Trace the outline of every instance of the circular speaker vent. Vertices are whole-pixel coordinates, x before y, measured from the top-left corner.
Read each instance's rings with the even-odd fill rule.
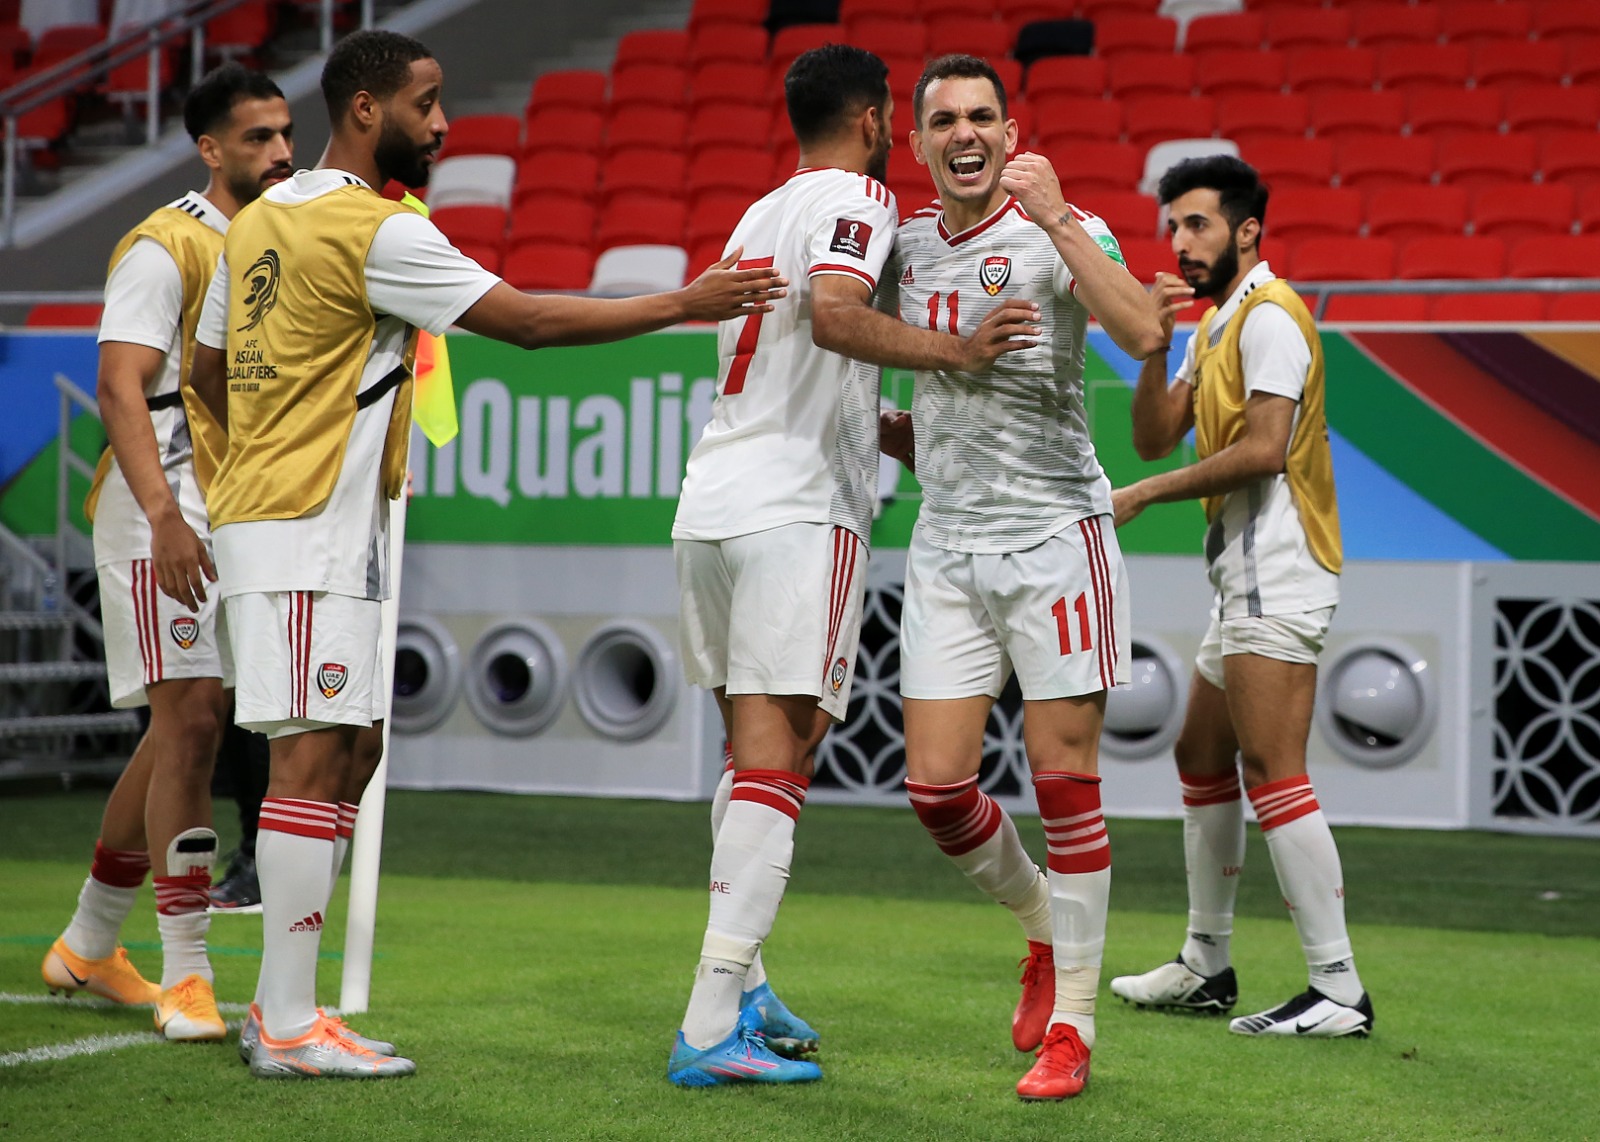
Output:
[[[435,728],[449,716],[459,698],[462,672],[459,649],[453,637],[437,620],[425,615],[405,616],[399,622],[394,661],[391,718],[393,730],[398,733],[419,734]]]
[[[1184,672],[1181,660],[1165,643],[1150,637],[1136,637],[1132,640],[1131,685],[1111,690],[1107,695],[1105,720],[1101,743],[1108,755],[1125,760],[1142,760],[1160,755],[1170,748],[1178,736],[1184,717]]]
[[[489,627],[480,638],[471,655],[468,671],[467,698],[483,725],[498,733],[509,736],[530,736],[545,728],[557,715],[567,683],[566,657],[559,639],[547,627],[531,620],[510,620]]]
[[[596,629],[580,651],[574,681],[574,698],[581,716],[596,733],[618,741],[631,741],[646,737],[660,728],[674,708],[677,690],[676,658],[657,632],[641,624],[621,620]]]
[[[1318,727],[1334,750],[1352,763],[1369,768],[1390,768],[1405,764],[1428,742],[1437,712],[1433,674],[1426,660],[1409,647],[1394,641],[1368,639],[1344,647],[1323,670],[1316,713]]]

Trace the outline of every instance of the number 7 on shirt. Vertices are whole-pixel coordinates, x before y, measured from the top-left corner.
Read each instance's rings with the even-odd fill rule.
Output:
[[[764,312],[759,310],[743,318],[732,361],[722,395],[727,396],[735,395],[743,391],[748,371],[756,349]],[[742,259],[736,264],[736,269],[771,268],[774,263],[774,256],[764,258]]]

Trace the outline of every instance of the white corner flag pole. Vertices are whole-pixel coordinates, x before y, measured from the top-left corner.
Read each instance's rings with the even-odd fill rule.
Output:
[[[342,1013],[358,1014],[368,1011],[370,988],[392,717],[384,717],[382,758],[361,800],[352,846],[347,924],[339,1008]],[[392,714],[393,674],[397,639],[402,560],[408,496],[404,495],[390,502],[389,533],[391,589],[389,599],[381,603],[385,706]]]

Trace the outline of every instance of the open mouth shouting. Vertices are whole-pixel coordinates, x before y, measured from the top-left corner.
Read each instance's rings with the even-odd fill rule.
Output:
[[[950,158],[947,163],[947,168],[955,185],[962,187],[974,187],[979,185],[988,166],[988,157],[983,151],[970,151],[958,154]]]

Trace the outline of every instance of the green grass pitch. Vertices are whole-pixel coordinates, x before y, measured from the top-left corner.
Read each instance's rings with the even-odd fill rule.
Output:
[[[37,964],[72,911],[104,796],[93,791],[0,798],[0,1140],[137,1139],[754,1139],[1416,1140],[1600,1138],[1600,1084],[1594,1080],[1600,1021],[1600,888],[1593,842],[1458,833],[1339,829],[1358,965],[1376,1003],[1377,1031],[1370,1041],[1257,1041],[1229,1035],[1222,1019],[1137,1012],[1102,991],[1093,1078],[1083,1097],[1065,1104],[1020,1104],[1012,1088],[1030,1062],[1008,1043],[1021,938],[1011,918],[972,891],[904,811],[810,805],[801,821],[793,881],[767,953],[777,991],[823,1032],[824,1081],[809,1088],[676,1089],[663,1076],[705,923],[706,806],[416,792],[390,796],[371,1013],[353,1021],[366,1033],[396,1040],[420,1065],[417,1077],[381,1083],[262,1083],[249,1077],[233,1046],[144,1043],[60,1060],[17,1061],[26,1050],[149,1030],[148,1011],[17,1001],[43,993]],[[1148,968],[1176,951],[1184,923],[1180,827],[1174,822],[1111,821],[1114,891],[1104,977]],[[1260,838],[1252,829],[1234,945],[1243,1012],[1269,1006],[1304,987],[1303,963]],[[221,1001],[248,1001],[259,960],[260,919],[221,916],[210,929]],[[147,888],[125,934],[137,964],[158,972],[153,906]],[[337,1002],[344,909],[342,884],[324,941],[321,999]],[[1044,851],[1036,820],[1020,821],[1030,851]],[[217,804],[225,844],[233,812]]]

